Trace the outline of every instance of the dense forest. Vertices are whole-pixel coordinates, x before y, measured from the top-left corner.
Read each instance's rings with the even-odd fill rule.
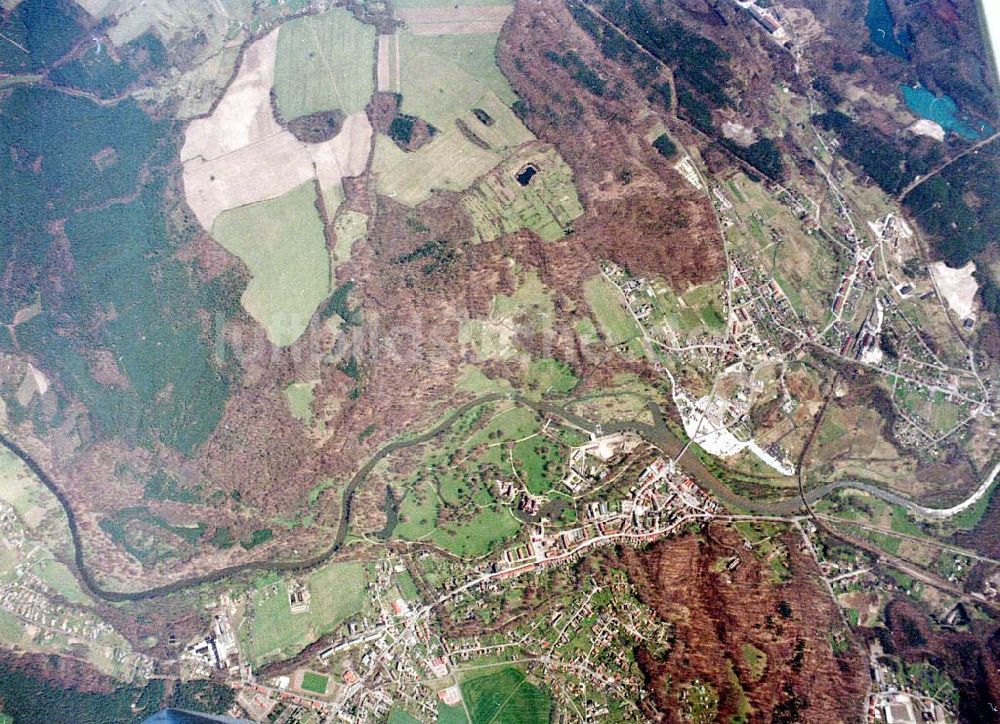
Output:
[[[235,694],[231,688],[208,681],[195,681],[175,684],[168,697],[164,681],[156,679],[143,686],[125,686],[110,692],[84,692],[60,686],[4,664],[0,664],[0,711],[13,717],[15,724],[50,724],[54,722],[73,722],[77,724],[139,723],[167,706],[203,713],[223,714],[233,703]]]

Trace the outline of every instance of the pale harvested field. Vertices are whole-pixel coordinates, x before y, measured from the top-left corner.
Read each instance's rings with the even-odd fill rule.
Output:
[[[404,21],[409,31],[417,35],[437,35],[458,34],[499,33],[506,19],[513,9],[511,5],[486,7],[433,8],[401,9],[397,11],[398,17]]]
[[[273,119],[269,96],[272,83],[278,36],[277,30],[254,43],[246,52],[238,75],[210,117],[193,121],[188,127],[181,155],[184,166],[184,183],[187,200],[202,226],[210,231],[218,215],[226,210],[279,197],[313,178],[318,180],[325,195],[334,195],[344,177],[358,175],[364,170],[370,147],[372,131],[364,112],[354,113],[346,119],[342,130],[335,138],[320,144],[301,143]]]
[[[379,36],[378,47],[378,65],[377,69],[378,87],[379,92],[400,92],[400,63],[399,34]]]
[[[193,121],[188,127],[180,157],[183,162],[200,155],[205,160],[214,159],[282,131],[271,112],[269,94],[272,83],[279,31],[275,30],[251,45],[246,51],[238,74],[211,116]]]

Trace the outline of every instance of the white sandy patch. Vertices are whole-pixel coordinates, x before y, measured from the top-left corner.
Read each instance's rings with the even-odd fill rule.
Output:
[[[397,10],[397,16],[406,23],[408,30],[417,35],[469,34],[478,33],[499,33],[505,20],[513,10],[513,5],[486,7],[420,8]]]
[[[978,287],[973,275],[976,269],[975,263],[971,261],[959,269],[952,269],[943,262],[935,262],[928,266],[937,289],[948,305],[960,318],[964,319],[972,315],[975,309],[975,297]]]
[[[29,363],[27,370],[20,386],[16,393],[15,398],[22,407],[27,407],[36,394],[40,397],[44,395],[49,388],[50,384],[48,380],[44,374]]]
[[[741,124],[729,121],[726,121],[720,126],[724,136],[743,146],[748,146],[752,144],[757,140],[753,130]]]
[[[785,461],[779,460],[758,445],[754,439],[741,440],[727,428],[721,419],[729,403],[717,397],[703,397],[692,403],[686,394],[675,387],[674,398],[684,429],[688,436],[708,453],[717,457],[729,458],[747,449],[764,463],[781,474],[787,476],[794,475],[796,469]]]
[[[929,137],[939,141],[943,141],[945,137],[945,131],[941,125],[928,119],[920,119],[906,129],[914,134]]]
[[[220,213],[229,209],[282,196],[313,178],[317,179],[324,194],[338,187],[344,177],[358,175],[363,172],[370,149],[372,130],[365,113],[360,112],[348,115],[338,136],[323,143],[311,144],[301,142],[277,123],[272,114],[269,95],[272,85],[279,29],[275,30],[249,47],[237,76],[211,116],[193,121],[188,127],[181,155],[184,166],[184,183],[187,200],[202,226],[209,231]]]

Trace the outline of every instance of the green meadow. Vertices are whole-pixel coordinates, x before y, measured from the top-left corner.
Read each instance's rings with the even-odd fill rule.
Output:
[[[372,70],[376,33],[374,26],[359,23],[347,9],[335,8],[325,13],[293,19],[280,27],[274,75],[274,85],[279,109],[286,121],[318,112],[338,109],[347,114],[362,111],[374,92],[374,82]]]
[[[252,279],[242,297],[242,303],[247,312],[264,327],[270,340],[277,346],[289,346],[301,336],[317,308],[329,293],[330,269],[322,223],[315,207],[315,185],[311,180],[281,197],[225,211],[217,218],[212,231],[213,237],[229,251],[239,257],[249,269]]]

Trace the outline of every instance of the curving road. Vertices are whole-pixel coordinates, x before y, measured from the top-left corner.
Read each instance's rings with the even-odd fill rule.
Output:
[[[139,591],[122,591],[107,589],[98,582],[88,567],[84,557],[80,530],[73,510],[63,492],[29,453],[0,432],[0,444],[19,458],[58,500],[66,513],[74,549],[75,568],[81,582],[92,595],[109,602],[124,602],[149,600],[251,571],[299,572],[322,565],[340,549],[347,535],[352,499],[358,487],[381,460],[399,450],[426,443],[450,429],[457,420],[475,407],[507,399],[546,415],[558,417],[588,432],[594,432],[596,426],[588,420],[555,404],[532,400],[516,394],[494,393],[476,398],[458,407],[430,430],[411,438],[390,442],[378,450],[351,478],[344,491],[340,521],[334,539],[326,549],[308,558],[282,561],[267,560],[246,562]],[[931,517],[946,517],[970,506],[986,493],[1000,469],[998,465],[987,480],[969,499],[951,509],[930,509],[868,483],[853,481],[832,482],[808,492],[804,496],[772,501],[754,501],[738,495],[721,483],[690,450],[685,450],[680,461],[686,471],[725,504],[763,515],[790,516],[801,512],[807,503],[811,504],[840,488],[854,488],[866,491],[891,503],[902,505],[916,513]],[[674,459],[681,454],[685,444],[667,427],[662,411],[651,402],[649,407],[654,419],[654,424],[637,422],[613,423],[602,427],[605,433],[634,430]]]

